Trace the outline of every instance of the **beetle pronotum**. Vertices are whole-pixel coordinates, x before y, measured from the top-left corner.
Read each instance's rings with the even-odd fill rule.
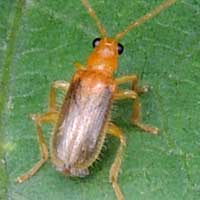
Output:
[[[126,139],[121,129],[111,122],[109,115],[113,101],[117,100],[130,98],[134,100],[132,120],[133,124],[145,131],[154,134],[158,134],[158,128],[143,124],[140,117],[140,104],[138,94],[148,91],[146,87],[137,87],[138,79],[136,75],[131,75],[114,79],[113,75],[118,66],[118,57],[123,51],[123,47],[119,42],[130,30],[140,25],[173,4],[176,0],[166,0],[161,5],[129,25],[125,30],[119,33],[113,38],[108,37],[107,32],[88,1],[89,0],[82,0],[83,4],[88,11],[91,17],[94,19],[101,34],[102,38],[96,38],[93,42],[94,49],[89,57],[85,66],[78,64],[76,66],[77,70],[70,83],[63,81],[57,81],[52,85],[50,93],[49,110],[47,113],[33,115],[32,117],[36,124],[40,147],[41,147],[41,158],[32,169],[22,176],[18,177],[17,181],[21,183],[33,176],[48,159],[48,148],[43,135],[42,126],[43,123],[54,123],[54,128],[51,145],[51,160],[57,169],[67,175],[83,177],[89,174],[88,168],[98,157],[102,147],[106,134],[110,134],[118,138],[120,142],[116,157],[110,169],[110,180],[118,200],[123,200],[124,196],[118,184],[118,175],[120,170],[124,149],[126,145]],[[58,109],[56,103],[56,89],[64,90],[66,93],[61,109]],[[122,84],[128,82],[132,82],[132,89],[124,91],[119,89],[118,85]]]

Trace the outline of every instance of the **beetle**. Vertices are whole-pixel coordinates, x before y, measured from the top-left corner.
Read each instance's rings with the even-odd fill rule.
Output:
[[[92,18],[96,21],[97,26],[101,34],[101,38],[96,38],[93,42],[94,49],[88,58],[86,65],[76,64],[77,70],[70,83],[63,81],[57,81],[52,84],[50,92],[49,111],[43,114],[36,114],[31,117],[35,121],[41,150],[41,158],[30,171],[17,178],[17,182],[22,183],[34,175],[48,159],[48,148],[43,135],[42,126],[43,123],[54,123],[54,129],[50,147],[51,160],[54,166],[65,175],[83,177],[89,174],[89,168],[98,157],[101,151],[106,135],[110,134],[120,139],[120,142],[115,159],[110,170],[110,180],[118,200],[123,200],[124,196],[118,184],[118,176],[120,169],[124,151],[126,144],[126,138],[121,129],[116,126],[110,119],[110,115],[111,107],[114,101],[129,98],[134,99],[132,119],[133,124],[145,131],[153,134],[157,134],[159,130],[158,128],[142,123],[140,115],[140,107],[139,94],[149,91],[147,87],[138,87],[138,77],[135,75],[130,75],[114,79],[114,73],[117,69],[119,56],[123,53],[123,45],[119,42],[129,31],[145,22],[173,4],[177,0],[166,0],[159,6],[136,21],[131,23],[129,26],[119,33],[113,38],[108,37],[106,30],[93,9],[88,0],[82,0],[82,2]],[[60,110],[57,108],[56,97],[56,91],[60,89],[67,92]],[[129,90],[120,90],[118,86],[127,82],[131,82],[133,87]]]

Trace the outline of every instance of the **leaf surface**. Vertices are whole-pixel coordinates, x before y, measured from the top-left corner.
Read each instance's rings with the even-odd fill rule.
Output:
[[[75,70],[72,63],[79,62],[85,64],[92,49],[91,43],[94,38],[99,37],[97,27],[83,6],[79,1],[49,0],[29,1],[11,1],[0,2],[0,71],[1,75],[0,112],[0,199],[25,200],[45,199],[52,200],[58,199],[63,200],[69,199],[74,200],[100,199],[111,200],[116,198],[108,179],[110,167],[115,157],[119,141],[112,137],[107,137],[100,161],[95,163],[91,170],[91,175],[83,179],[65,177],[54,169],[48,161],[35,176],[23,184],[16,184],[15,179],[33,166],[40,158],[35,126],[28,116],[33,113],[43,113],[47,111],[50,86],[55,80],[63,80],[70,81]],[[112,114],[112,120],[124,131],[128,142],[119,179],[119,183],[126,199],[150,199],[154,200],[159,199],[199,199],[200,193],[200,125],[199,121],[200,105],[200,45],[199,41],[200,35],[200,3],[195,0],[182,0],[156,17],[127,34],[121,42],[125,48],[124,54],[120,58],[119,67],[116,77],[132,74],[138,74],[141,78],[140,85],[148,85],[152,88],[150,92],[141,96],[143,122],[158,126],[161,130],[159,136],[154,136],[147,134],[133,126],[130,121],[132,109],[132,100],[126,100],[115,103]],[[95,1],[91,3],[111,37],[123,29],[131,22],[137,19],[161,3],[163,1],[121,1]],[[49,141],[52,130],[51,126],[44,125],[44,130],[47,141]],[[122,88],[129,88],[128,84]]]

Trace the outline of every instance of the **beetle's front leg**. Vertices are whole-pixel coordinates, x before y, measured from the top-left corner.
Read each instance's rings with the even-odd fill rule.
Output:
[[[50,92],[49,103],[49,108],[50,112],[54,112],[57,111],[56,96],[56,91],[59,89],[64,90],[66,93],[68,90],[70,85],[71,84],[67,82],[62,80],[57,80],[59,81],[56,81],[52,84]]]
[[[141,94],[147,92],[148,92],[149,88],[148,86],[138,87],[138,85],[139,79],[137,75],[128,75],[130,76],[126,76],[120,77],[116,79],[117,85],[123,84],[129,82],[131,82],[131,90],[133,90],[139,94]]]
[[[141,122],[141,105],[140,103],[138,94],[135,91],[129,90],[125,91],[117,91],[114,95],[114,100],[119,100],[131,98],[134,99],[133,110],[132,118],[132,122],[138,127],[145,131],[153,134],[157,134],[159,130],[157,127],[153,127],[149,125],[147,125]]]
[[[84,65],[78,62],[75,62],[74,65],[77,71],[78,70],[85,70],[86,68]]]

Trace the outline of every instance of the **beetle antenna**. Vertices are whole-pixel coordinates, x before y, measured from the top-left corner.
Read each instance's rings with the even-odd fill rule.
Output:
[[[135,28],[136,27],[140,25],[157,15],[163,10],[169,7],[177,1],[175,0],[165,0],[164,2],[154,9],[140,18],[136,21],[132,23],[126,28],[125,29],[125,30],[119,33],[115,36],[115,38],[117,41],[124,37],[130,30]]]
[[[91,17],[95,20],[98,28],[100,32],[103,37],[106,37],[107,35],[106,31],[103,25],[100,20],[96,14],[94,10],[90,4],[88,0],[82,0],[82,2],[85,7],[89,13]]]

